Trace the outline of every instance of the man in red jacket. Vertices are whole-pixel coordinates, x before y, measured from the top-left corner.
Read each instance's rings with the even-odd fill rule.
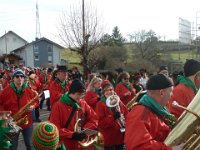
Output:
[[[51,107],[53,106],[55,102],[59,101],[60,98],[62,94],[63,94],[69,90],[69,87],[71,83],[72,82],[68,81],[68,77],[67,68],[66,66],[57,66],[55,81],[54,79],[51,83],[52,84],[49,84],[47,88],[50,92],[50,103]]]
[[[173,147],[167,146],[164,142],[170,130],[174,125],[176,120],[175,116],[171,115],[165,106],[166,106],[170,97],[172,93],[173,85],[169,79],[169,78],[162,74],[154,75],[147,81],[147,94],[142,97],[137,105],[133,107],[131,111],[127,116],[126,123],[125,140],[126,150],[142,150],[146,149],[153,150],[178,150],[182,148],[182,145],[175,146]]]
[[[65,145],[67,150],[75,150],[82,149],[78,142],[83,141],[81,140],[86,139],[86,135],[84,132],[76,131],[75,130],[75,125],[80,118],[81,120],[78,125],[82,130],[87,129],[95,129],[97,128],[97,124],[98,122],[96,114],[92,108],[82,99],[85,93],[85,87],[83,83],[79,80],[75,79],[72,83],[69,88],[69,91],[62,95],[62,96],[58,102],[57,102],[53,105],[49,119],[52,123],[56,125],[59,131],[60,137],[60,142],[64,142]],[[86,149],[93,149],[93,147],[90,147]]]
[[[173,91],[173,95],[169,101],[169,106],[168,104],[169,111],[173,114],[178,118],[183,112],[184,110],[180,108],[172,106],[173,101],[175,101],[181,105],[185,107],[187,107],[193,99],[197,92],[197,88],[195,84],[196,82],[196,74],[199,70],[200,72],[200,62],[196,61],[197,60],[189,59],[191,60],[187,60],[184,66],[184,76],[178,76],[178,82],[179,82],[177,86],[175,87]],[[197,86],[199,86],[198,84]]]
[[[0,96],[0,112],[1,110],[6,111],[10,111],[12,112],[12,116],[14,115],[34,97],[37,95],[31,90],[32,89],[28,86],[27,82],[24,82],[25,78],[25,76],[24,72],[20,69],[16,69],[13,73],[12,79],[13,77],[13,82],[12,82],[8,85],[5,88],[2,92]],[[24,124],[20,126],[22,129],[22,133],[26,147],[27,150],[31,150],[32,148],[32,143],[31,138],[33,129],[32,112],[32,111],[34,108],[35,102],[34,104],[28,107],[27,110],[21,117],[22,119],[26,114],[28,117],[28,124]],[[17,150],[18,144],[18,140],[19,134],[17,134],[17,135],[13,137],[12,146],[10,149],[13,150]]]

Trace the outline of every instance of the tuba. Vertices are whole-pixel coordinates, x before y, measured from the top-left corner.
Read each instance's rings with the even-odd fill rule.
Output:
[[[100,133],[98,131],[90,129],[81,130],[81,121],[83,121],[79,118],[78,117],[78,110],[76,113],[76,122],[74,126],[74,131],[77,132],[83,132],[87,135],[87,139],[85,141],[85,139],[81,141],[78,142],[80,146],[85,148],[90,146],[94,144],[99,142]],[[93,138],[89,137],[93,135],[95,134],[97,135]]]
[[[109,96],[106,100],[106,105],[111,108],[115,108],[116,110],[117,111],[121,113],[120,117],[121,118],[117,119],[117,123],[118,123],[120,127],[120,130],[123,134],[125,131],[125,118],[123,114],[121,112],[119,104],[120,100],[119,96],[115,95],[113,95]]]
[[[184,107],[178,104],[177,102],[173,102],[173,107],[177,107],[181,108],[185,110],[183,114],[180,116],[176,125],[169,134],[165,141],[165,144],[171,146],[178,145],[182,143],[185,143],[183,150],[199,150],[200,148],[200,104],[199,106],[200,98],[200,89],[198,92],[190,104],[189,104],[187,108]]]

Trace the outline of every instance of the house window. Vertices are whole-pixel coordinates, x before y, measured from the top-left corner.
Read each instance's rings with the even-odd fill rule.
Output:
[[[38,45],[34,45],[34,48],[33,46],[34,53],[39,53],[39,50]]]
[[[35,55],[34,58],[35,61],[39,61],[39,56],[37,55]]]
[[[52,64],[52,56],[48,56],[48,64]]]
[[[48,45],[47,50],[48,48],[48,53],[52,53],[52,46],[50,45]]]

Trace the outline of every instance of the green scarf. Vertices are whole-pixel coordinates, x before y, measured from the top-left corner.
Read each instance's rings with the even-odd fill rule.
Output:
[[[197,89],[195,85],[192,81],[193,80],[191,80],[187,77],[186,77],[179,75],[178,76],[177,81],[182,84],[183,84],[188,87],[192,89],[196,95],[197,92]]]
[[[176,122],[176,117],[174,115],[170,114],[167,108],[159,105],[153,98],[148,95],[145,95],[140,99],[139,104],[143,105],[153,112],[154,113],[163,121],[172,129],[174,126]]]
[[[119,82],[122,84],[127,88],[130,90],[130,83],[126,84],[127,83]]]
[[[106,105],[106,99],[108,99],[104,96],[101,96],[101,99],[100,100],[104,102]],[[110,107],[107,107],[107,108],[108,113],[111,109]]]
[[[67,81],[65,79],[62,83],[58,78],[54,79],[57,81],[62,89],[65,89],[67,84]]]
[[[101,99],[100,100],[104,102],[105,104],[106,102],[106,97],[105,96],[101,96]]]
[[[47,81],[47,74],[42,73],[43,77],[44,75],[43,83],[46,83]]]
[[[60,101],[64,103],[73,107],[77,107],[75,108],[80,109],[81,108],[76,101],[69,97],[69,95],[67,91],[66,93],[61,96]]]
[[[5,119],[1,119],[0,122],[0,149],[9,149],[9,148],[11,145],[10,140],[12,140],[7,137],[9,136],[6,136],[11,129],[10,127],[7,127],[3,125],[6,120]]]
[[[95,87],[95,93],[99,95],[101,94],[102,90],[100,89],[96,89]]]
[[[28,87],[28,83],[26,82],[23,83],[21,88],[19,89],[18,90],[13,82],[11,82],[10,85],[12,89],[16,92],[19,97],[21,97],[24,89],[27,87]]]

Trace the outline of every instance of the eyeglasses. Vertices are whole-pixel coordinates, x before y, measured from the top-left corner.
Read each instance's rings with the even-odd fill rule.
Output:
[[[129,80],[131,78],[124,78],[124,80]]]
[[[25,77],[22,75],[17,75],[14,77],[18,78],[20,77],[23,78]]]

